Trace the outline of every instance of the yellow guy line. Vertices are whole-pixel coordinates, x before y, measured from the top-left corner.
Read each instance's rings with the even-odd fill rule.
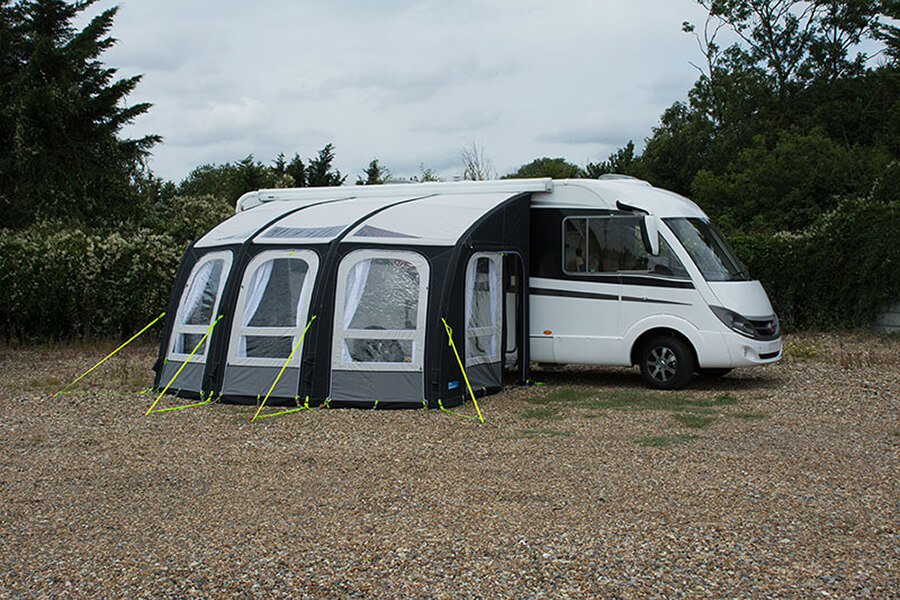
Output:
[[[155,410],[155,413],[172,411],[201,406],[203,406],[214,402],[214,392],[210,391],[209,396],[207,400],[196,403],[181,406],[171,407]],[[201,393],[201,399],[203,397]]]
[[[449,344],[452,348],[459,365],[468,389],[478,414],[478,418],[482,424],[484,420],[473,391],[464,369],[463,365],[456,347],[453,341],[452,334],[452,330],[446,320],[442,316],[442,321],[448,334]]]
[[[312,410],[309,406],[309,397],[307,396],[305,400],[304,405],[296,408],[284,410],[278,412],[260,415],[258,418],[264,418],[277,416],[301,411],[306,410]]]
[[[167,313],[163,312],[155,319],[121,345],[79,377],[59,391],[53,394],[52,398],[54,398],[76,384],[79,381],[114,355],[143,333],[162,318]]]
[[[190,358],[194,355],[215,326],[224,315],[220,315],[208,328],[188,357],[177,370],[175,374],[159,394],[149,409],[144,414],[145,417],[151,413],[160,399],[190,360]]]
[[[438,404],[441,411],[463,418],[470,419],[476,419],[479,418],[474,416],[468,415],[460,414],[445,408],[442,403],[441,399],[438,399]]]
[[[313,315],[288,357],[280,371],[257,410],[254,416],[250,420],[251,423],[258,417],[260,412],[265,405],[268,398],[287,366],[290,362],[294,353],[304,338],[306,333],[317,316]]]

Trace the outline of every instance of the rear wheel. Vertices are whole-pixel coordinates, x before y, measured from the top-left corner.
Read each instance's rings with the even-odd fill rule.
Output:
[[[640,367],[643,378],[647,385],[656,389],[680,389],[686,386],[689,381],[694,370],[694,362],[692,354],[686,343],[679,339],[671,336],[659,336],[647,341],[642,350]]]

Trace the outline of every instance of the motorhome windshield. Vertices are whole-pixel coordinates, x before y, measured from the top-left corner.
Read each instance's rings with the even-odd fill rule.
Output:
[[[727,242],[718,230],[708,221],[698,218],[665,218],[664,222],[675,234],[707,281],[732,281],[749,279],[746,268],[735,256]]]

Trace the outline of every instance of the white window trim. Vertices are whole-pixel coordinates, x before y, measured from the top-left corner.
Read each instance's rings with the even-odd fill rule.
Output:
[[[196,363],[205,363],[212,331],[204,342],[202,353],[198,351],[191,356],[190,352],[193,348],[183,353],[176,352],[175,347],[179,336],[183,334],[204,334],[219,315],[218,311],[226,281],[229,276],[234,254],[230,250],[209,253],[200,258],[194,266],[182,292],[169,341],[168,359]],[[210,321],[204,325],[188,324],[183,324],[182,320],[185,308],[184,303],[197,275],[205,264],[218,260],[224,261]]]
[[[427,259],[418,252],[406,250],[361,249],[349,253],[342,259],[338,271],[334,316],[334,324],[332,344],[332,370],[353,371],[390,371],[419,372],[423,370],[424,359],[425,326],[428,309],[429,280],[430,268]],[[401,260],[411,263],[418,271],[420,281],[416,325],[415,330],[374,330],[344,329],[343,322],[347,281],[352,268],[357,264],[368,259],[390,259]],[[412,340],[412,361],[408,363],[368,362],[345,362],[342,351],[345,339],[382,339]]]
[[[286,358],[240,357],[236,355],[241,336],[278,337],[292,337],[292,347],[296,345],[308,322],[311,297],[315,285],[319,262],[319,256],[311,250],[289,249],[276,249],[262,252],[254,257],[247,266],[242,275],[241,287],[235,310],[231,335],[229,341],[228,357],[227,364],[235,366],[253,366],[280,367],[285,365]],[[296,327],[245,327],[240,324],[248,298],[247,291],[250,281],[256,269],[264,263],[278,258],[288,258],[306,261],[308,268],[299,300],[298,311],[302,310],[304,315],[301,325]],[[302,354],[302,342],[292,357],[289,366],[299,368]]]
[[[504,299],[503,286],[502,253],[488,253],[482,252],[471,255],[466,268],[465,309],[466,339],[466,366],[472,366],[500,362],[502,350],[503,312],[503,303]],[[495,308],[495,326],[472,328],[468,327],[471,308],[472,291],[474,284],[472,277],[473,272],[472,265],[482,258],[487,258],[494,264],[497,270],[497,300]],[[469,339],[481,336],[496,335],[497,342],[495,352],[489,355],[469,356],[468,349]]]

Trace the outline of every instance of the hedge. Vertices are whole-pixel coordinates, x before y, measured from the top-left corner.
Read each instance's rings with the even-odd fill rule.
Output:
[[[48,231],[40,226],[22,231],[1,231],[0,237],[0,318],[6,340],[56,340],[65,338],[106,336],[119,337],[135,331],[165,309],[174,276],[182,251],[170,236],[142,229],[129,233],[89,233],[79,229]]]
[[[762,282],[786,330],[829,329],[849,329],[869,326],[881,310],[900,299],[900,201],[855,200],[842,202],[839,207],[799,234],[753,235],[730,238],[737,254],[750,267],[751,275]]]
[[[201,199],[174,204],[176,213],[160,213],[157,218],[169,218],[168,230],[141,228],[128,231],[87,231],[44,223],[23,231],[0,230],[0,322],[5,340],[52,340],[106,336],[122,338],[137,330],[165,309],[177,266],[189,236],[196,237],[208,226],[227,216],[228,209]],[[845,203],[801,234],[755,235],[731,238],[738,254],[748,265],[753,276],[762,281],[786,330],[855,328],[870,324],[878,312],[900,298],[900,201],[859,200]]]

